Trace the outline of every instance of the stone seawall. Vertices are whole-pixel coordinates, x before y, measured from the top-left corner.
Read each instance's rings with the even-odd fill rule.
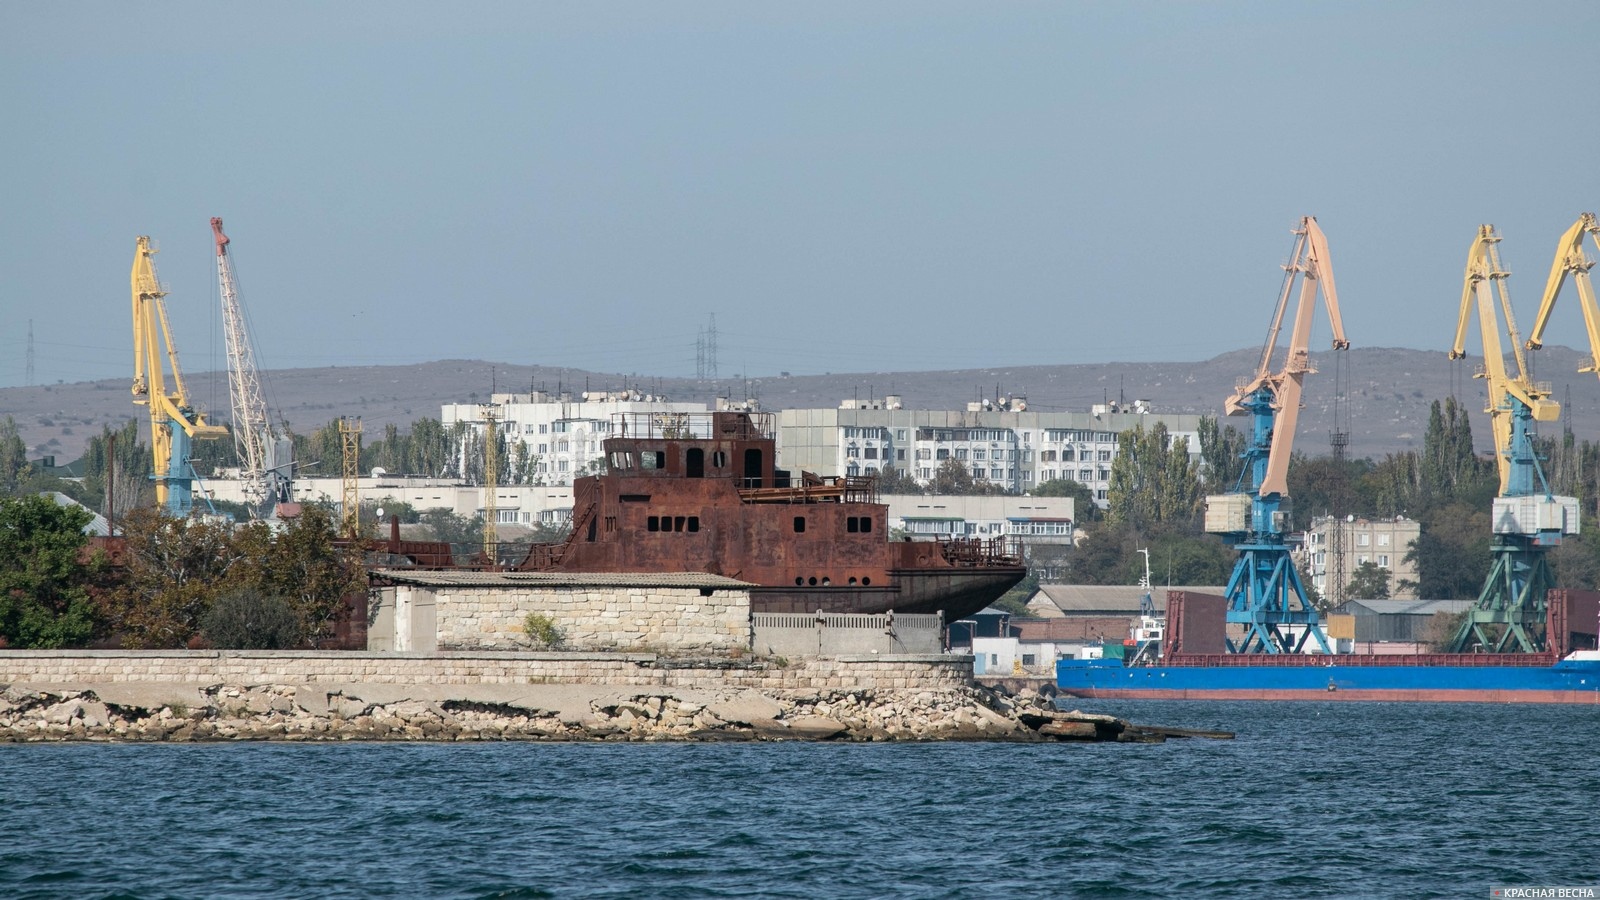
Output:
[[[0,742],[52,740],[123,741],[266,740],[1038,740],[1042,736],[1024,720],[1044,698],[1014,698],[973,685],[968,656],[916,656],[783,660],[710,658],[693,660],[644,654],[466,653],[414,654],[212,651],[0,651]]]
[[[292,651],[9,651],[0,651],[0,683],[65,684],[172,683],[203,685],[396,684],[421,685],[512,685],[553,684],[666,687],[707,690],[749,689],[766,690],[896,690],[967,687],[972,685],[972,657],[944,655],[836,657],[794,660],[662,657],[654,654],[533,652],[443,652],[428,654]]]

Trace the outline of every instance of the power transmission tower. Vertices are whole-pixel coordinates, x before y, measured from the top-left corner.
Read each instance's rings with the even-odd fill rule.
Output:
[[[705,377],[714,380],[718,378],[717,346],[717,332],[714,312],[710,316],[709,326],[706,331],[705,346],[706,372]]]

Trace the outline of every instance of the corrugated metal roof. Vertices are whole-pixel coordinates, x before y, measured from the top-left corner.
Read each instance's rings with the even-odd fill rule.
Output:
[[[1371,614],[1390,615],[1431,615],[1438,612],[1455,613],[1471,608],[1475,602],[1470,600],[1405,600],[1389,599],[1375,600],[1364,599],[1347,601],[1341,609],[1352,614],[1360,614],[1350,607],[1359,606]]]
[[[1042,584],[1029,603],[1030,607],[1037,607],[1043,602],[1053,606],[1062,613],[1075,615],[1088,613],[1137,614],[1144,591],[1136,585],[1111,586]],[[1167,591],[1181,591],[1212,594],[1223,594],[1225,586],[1158,586],[1151,589],[1151,595],[1157,609],[1165,609]]]
[[[373,575],[402,583],[430,586],[501,586],[508,587],[553,586],[642,587],[684,587],[734,589],[752,587],[750,583],[708,573],[571,573],[549,572],[496,572],[396,569],[374,569]]]

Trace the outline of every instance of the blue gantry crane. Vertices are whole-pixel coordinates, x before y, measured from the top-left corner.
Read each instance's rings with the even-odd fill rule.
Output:
[[[1287,479],[1305,375],[1314,373],[1308,348],[1317,294],[1322,293],[1333,330],[1333,350],[1340,351],[1350,347],[1343,333],[1333,273],[1325,238],[1314,217],[1304,217],[1294,231],[1295,243],[1256,372],[1226,400],[1228,415],[1250,415],[1253,423],[1239,479],[1230,492],[1206,497],[1205,530],[1222,536],[1240,554],[1227,588],[1229,626],[1244,626],[1243,639],[1228,638],[1228,651],[1238,653],[1304,652],[1310,640],[1323,652],[1330,652],[1315,606],[1309,601],[1293,562],[1287,538],[1291,516]],[[1274,360],[1283,323],[1297,280],[1300,285],[1289,342],[1282,365],[1274,371]]]

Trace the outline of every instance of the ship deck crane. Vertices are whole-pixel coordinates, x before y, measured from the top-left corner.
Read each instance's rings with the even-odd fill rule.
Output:
[[[193,507],[193,485],[196,477],[191,458],[192,440],[214,440],[228,436],[226,427],[207,423],[205,415],[191,406],[184,385],[163,301],[165,295],[156,276],[150,237],[138,236],[131,275],[134,364],[133,399],[136,404],[148,406],[152,432],[153,474],[158,502],[170,516],[186,517]],[[173,391],[168,392],[160,350],[163,346],[172,371]]]
[[[240,468],[240,480],[246,503],[255,515],[266,502],[273,505],[292,502],[293,444],[287,437],[273,432],[270,426],[253,348],[246,326],[228,246],[230,241],[223,231],[223,219],[214,216],[210,221],[215,243],[228,362],[233,435]]]
[[[1246,464],[1232,492],[1207,497],[1205,524],[1207,532],[1220,534],[1240,554],[1227,588],[1229,625],[1243,625],[1246,634],[1240,641],[1228,638],[1228,650],[1238,653],[1302,652],[1310,639],[1324,652],[1330,652],[1315,607],[1309,601],[1286,542],[1290,512],[1287,477],[1305,375],[1315,372],[1310,362],[1309,343],[1317,293],[1322,292],[1332,328],[1334,350],[1347,350],[1326,239],[1313,217],[1304,217],[1293,233],[1297,236],[1256,373],[1240,385],[1226,403],[1227,414],[1253,416],[1251,440],[1241,455]],[[1296,279],[1301,283],[1283,367],[1273,371],[1273,359]]]
[[[1475,377],[1485,378],[1500,488],[1492,509],[1492,565],[1476,603],[1449,646],[1449,652],[1466,652],[1478,647],[1494,652],[1539,652],[1545,648],[1546,593],[1556,585],[1545,554],[1549,548],[1559,544],[1563,535],[1578,532],[1577,499],[1551,495],[1536,446],[1536,423],[1557,421],[1561,406],[1551,398],[1550,385],[1532,381],[1518,335],[1506,283],[1510,273],[1501,266],[1498,250],[1499,237],[1492,225],[1482,225],[1470,249],[1451,359],[1463,359],[1465,337],[1473,307],[1477,308],[1485,362]],[[1508,371],[1500,344],[1496,300],[1503,316],[1517,371]],[[1552,300],[1548,295],[1529,347],[1536,347]]]

